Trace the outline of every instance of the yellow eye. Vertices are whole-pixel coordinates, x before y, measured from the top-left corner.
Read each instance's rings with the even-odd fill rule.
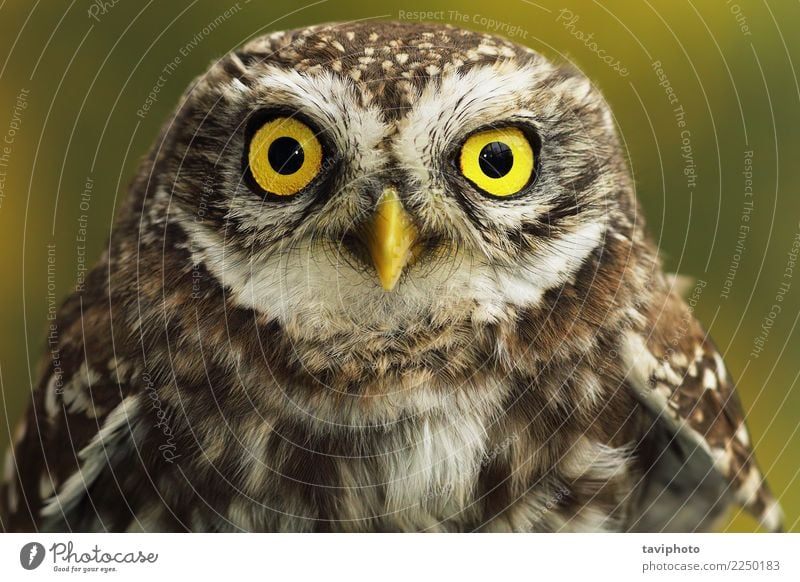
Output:
[[[482,131],[469,137],[462,147],[460,157],[460,166],[462,174],[480,189],[491,195],[501,197],[510,196],[518,193],[529,183],[534,171],[534,153],[530,143],[523,132],[517,128],[503,128]]]
[[[269,193],[280,196],[289,196],[297,193],[309,184],[319,173],[322,165],[322,146],[312,130],[307,125],[296,119],[288,117],[278,117],[267,122],[257,130],[251,139],[248,154],[248,162],[253,178],[262,189]]]

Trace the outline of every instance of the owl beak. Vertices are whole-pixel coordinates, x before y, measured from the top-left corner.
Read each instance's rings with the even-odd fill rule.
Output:
[[[408,214],[403,207],[396,189],[388,187],[382,193],[377,205],[377,210],[368,230],[367,245],[381,285],[386,292],[394,289],[405,267],[414,255],[414,244],[417,238],[417,232]]]

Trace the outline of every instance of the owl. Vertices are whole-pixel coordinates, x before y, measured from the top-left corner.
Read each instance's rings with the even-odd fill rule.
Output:
[[[645,229],[610,108],[583,74],[502,38],[438,24],[370,21],[323,25],[260,37],[221,59],[191,84],[142,164],[111,234],[108,250],[60,309],[29,410],[16,431],[0,497],[3,528],[10,531],[429,531],[458,532],[695,531],[709,529],[733,502],[745,508],[768,530],[780,529],[781,513],[757,466],[734,384],[718,351],[661,265]]]

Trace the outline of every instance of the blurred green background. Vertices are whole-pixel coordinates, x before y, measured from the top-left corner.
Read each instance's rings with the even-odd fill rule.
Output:
[[[800,91],[794,63],[800,61],[800,4],[792,2],[674,0],[654,2],[560,0],[428,1],[381,2],[368,6],[353,0],[323,0],[307,4],[281,1],[85,2],[0,1],[0,140],[0,326],[1,449],[6,449],[10,428],[26,404],[45,337],[49,283],[59,302],[75,285],[82,251],[90,265],[102,252],[115,211],[137,166],[183,89],[208,63],[257,34],[327,21],[372,18],[416,18],[415,11],[431,12],[425,16],[478,30],[500,32],[551,57],[574,62],[604,91],[617,117],[650,227],[662,250],[668,268],[707,282],[695,311],[709,327],[739,384],[759,460],[786,512],[788,530],[800,532],[800,490],[798,486],[800,374],[800,269],[793,279],[784,276],[794,238],[800,234]],[[790,283],[761,353],[755,358],[750,352],[783,282]],[[180,54],[181,64],[168,75],[149,113],[137,115],[165,66]],[[735,511],[725,531],[754,531],[755,522]],[[746,196],[745,153],[751,151],[752,196]],[[656,68],[658,61],[674,93],[672,104]],[[55,245],[55,268],[48,282],[48,245]],[[691,161],[682,155],[683,137],[691,144]],[[686,127],[679,127],[674,108],[682,107]],[[90,201],[81,198],[88,179],[92,181]],[[693,164],[694,180],[684,173]]]

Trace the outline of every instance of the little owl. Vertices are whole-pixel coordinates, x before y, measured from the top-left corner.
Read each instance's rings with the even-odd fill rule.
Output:
[[[368,21],[318,26],[260,37],[217,62],[188,88],[138,172],[103,257],[57,313],[58,349],[49,350],[27,415],[18,427],[0,498],[2,527],[10,531],[692,531],[708,529],[734,501],[754,514],[768,530],[780,528],[780,511],[755,463],[743,412],[719,353],[665,273],[645,229],[611,111],[594,85],[578,71],[496,36],[440,25]]]

